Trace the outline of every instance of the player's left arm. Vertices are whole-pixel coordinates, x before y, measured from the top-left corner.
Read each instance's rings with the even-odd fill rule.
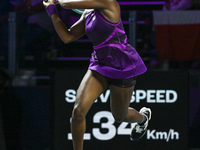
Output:
[[[109,0],[59,0],[59,3],[63,8],[68,9],[105,9],[107,6]]]
[[[68,9],[92,9],[99,10],[102,15],[109,21],[115,23],[119,21],[120,17],[120,9],[119,4],[115,1],[117,0],[59,0],[59,3],[63,8]]]

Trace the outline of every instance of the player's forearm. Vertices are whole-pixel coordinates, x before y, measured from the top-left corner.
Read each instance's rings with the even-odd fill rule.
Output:
[[[60,38],[64,43],[68,43],[74,40],[72,35],[71,35],[69,30],[67,29],[65,25],[59,17],[58,14],[53,14],[51,17],[54,27],[57,33]]]

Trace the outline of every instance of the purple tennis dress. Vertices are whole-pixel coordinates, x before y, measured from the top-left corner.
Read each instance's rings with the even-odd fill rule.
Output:
[[[146,72],[147,69],[144,63],[141,58],[133,47],[127,43],[127,36],[124,30],[124,28],[121,20],[117,23],[111,23],[104,19],[98,11],[93,11],[89,12],[91,13],[86,17],[86,22],[85,26],[86,30],[86,35],[92,40],[94,52],[92,54],[90,61],[89,69],[98,72],[103,75],[111,78],[118,79],[125,79],[133,77],[141,74],[145,72]]]

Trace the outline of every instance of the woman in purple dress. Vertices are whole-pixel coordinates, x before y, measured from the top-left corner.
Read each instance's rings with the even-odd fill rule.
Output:
[[[110,105],[113,116],[117,122],[124,122],[135,123],[131,133],[130,134],[132,140],[138,140],[145,134],[149,121],[151,118],[151,111],[149,108],[143,107],[139,112],[134,109],[129,107],[131,98],[136,82],[136,76],[144,73],[147,69],[142,60],[134,48],[127,43],[127,37],[121,20],[120,7],[116,0],[59,0],[58,2],[54,2],[54,0],[50,0],[49,2],[42,2],[46,8],[47,12],[51,18],[55,29],[57,33],[64,43],[68,43],[78,39],[85,34],[92,40],[94,52],[92,54],[88,70],[81,82],[77,92],[76,100],[72,114],[71,129],[72,133],[74,150],[83,150],[83,135],[86,129],[86,125],[85,116],[96,99],[108,88],[110,89]],[[68,29],[65,26],[57,14],[57,10],[55,4],[59,4],[66,9],[85,9],[79,20]]]

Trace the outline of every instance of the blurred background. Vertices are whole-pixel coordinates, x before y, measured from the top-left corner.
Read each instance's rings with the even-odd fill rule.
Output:
[[[49,103],[50,97],[51,73],[58,70],[88,67],[90,56],[93,50],[91,41],[85,36],[78,40],[69,44],[63,44],[55,32],[50,19],[45,10],[41,0],[1,0],[0,3],[0,106],[1,114],[0,139],[2,139],[0,149],[17,150],[47,150],[50,146],[50,127],[49,120],[50,116]],[[190,94],[189,103],[189,120],[188,124],[189,128],[189,148],[192,150],[200,150],[200,50],[200,0],[125,0],[127,1],[117,0],[121,6],[121,15],[128,38],[129,43],[136,48],[149,70],[159,70],[163,71],[176,70],[185,70],[189,72],[189,90]],[[70,10],[66,10],[58,6],[59,15],[68,28],[79,19],[80,15]]]

